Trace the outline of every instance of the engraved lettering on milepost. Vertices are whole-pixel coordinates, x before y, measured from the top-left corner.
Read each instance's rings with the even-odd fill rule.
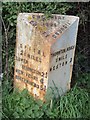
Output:
[[[52,14],[50,18],[47,18],[44,14],[38,13],[21,13],[18,15],[17,22],[17,35],[16,40],[17,44],[16,45],[15,66],[15,76],[14,74],[15,87],[17,87],[21,89],[25,89],[24,88],[28,89],[29,93],[38,99],[45,100],[45,96],[48,92],[48,88],[50,88],[54,89],[52,80],[53,81],[58,89],[60,95],[61,95],[66,92],[69,88],[66,84],[70,84],[73,62],[74,58],[74,54],[76,43],[76,34],[78,23],[78,17],[66,15],[59,15],[57,14],[53,15]],[[53,92],[55,92],[55,96],[57,96],[56,88]],[[49,97],[51,94],[47,96]],[[72,34],[69,33],[73,32],[72,33]]]

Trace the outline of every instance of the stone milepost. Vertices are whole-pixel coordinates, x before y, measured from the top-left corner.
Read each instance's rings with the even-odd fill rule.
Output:
[[[14,84],[15,88],[19,88],[21,90],[26,89],[24,88],[28,89],[29,93],[33,95],[34,97],[38,99],[45,100],[45,95],[49,98],[53,97],[54,93],[55,94],[57,98],[59,93],[60,96],[70,89],[70,84],[71,80],[72,72],[74,57],[76,43],[76,39],[78,26],[79,18],[74,16],[63,15],[53,14],[50,18],[46,18],[43,14],[39,13],[21,13],[18,15],[17,22],[17,27],[16,44],[15,65],[14,80]]]

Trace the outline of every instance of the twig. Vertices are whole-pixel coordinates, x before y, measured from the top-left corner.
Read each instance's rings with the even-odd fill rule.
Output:
[[[2,17],[1,18],[4,29],[5,33],[5,37],[6,47],[6,60],[5,73],[8,81],[8,32],[4,21]],[[9,27],[8,28],[9,30]]]

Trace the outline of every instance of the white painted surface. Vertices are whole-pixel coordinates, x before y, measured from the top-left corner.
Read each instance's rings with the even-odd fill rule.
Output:
[[[76,40],[78,27],[79,18],[74,16],[62,15],[52,15],[58,17],[59,16],[58,20],[54,17],[51,19],[44,22],[45,25],[41,25],[43,24],[42,20],[36,20],[36,18],[32,18],[33,14],[35,16],[39,15],[40,16],[44,14],[36,13],[20,13],[17,20],[17,31],[16,46],[15,65],[15,70],[14,79],[15,87],[19,87],[21,89],[27,88],[32,95],[33,93],[33,96],[37,96],[40,99],[44,100],[44,96],[46,95],[47,96],[49,92],[48,93],[48,88],[52,87],[57,98],[58,96],[57,91],[55,88],[56,85],[57,89],[58,87],[59,93],[61,95],[70,89],[70,84],[71,80],[73,63],[76,44]],[[74,49],[70,50],[58,55],[54,56],[52,54],[63,49],[66,49],[72,46],[74,46]],[[25,81],[25,80],[31,81],[40,86],[38,87],[40,88],[33,87],[29,84],[23,81]],[[16,60],[16,55],[18,59],[19,57],[28,61],[28,63],[26,64],[21,60]],[[35,72],[36,73],[32,73],[29,69],[31,68],[35,70],[34,71],[40,72],[41,75],[39,75]],[[37,25],[35,28],[31,23],[32,20],[36,21]],[[20,56],[20,52],[21,50],[26,51],[26,56],[26,58],[24,54]],[[47,35],[42,33],[46,31],[47,32],[49,31],[50,33],[48,37],[45,37],[45,35]],[[54,65],[56,68],[56,65],[58,65],[58,69],[52,70],[50,71],[51,67],[53,69]],[[35,76],[36,76],[38,80],[37,81],[33,78],[30,78],[30,75]],[[63,59],[64,60],[59,60],[59,58],[63,56],[64,56],[65,58],[67,53],[67,58]],[[33,58],[35,59],[30,58],[30,60],[27,56],[29,54],[35,57]],[[59,34],[58,29],[59,31],[64,24],[64,30],[62,27],[62,33],[60,33]],[[23,74],[16,72],[16,68],[17,69],[23,72]],[[38,56],[38,59],[41,59],[41,62],[37,62],[36,59]],[[22,68],[23,65],[27,67],[27,70],[26,70]],[[43,78],[44,81],[43,84],[39,81]],[[46,23],[50,23],[48,27],[46,27]],[[43,86],[43,90],[41,90],[41,85]],[[50,27],[51,23],[53,23],[53,26],[51,26]],[[55,39],[53,36],[54,35],[57,37]],[[70,60],[72,57],[72,62],[70,62]],[[47,72],[47,78],[45,78],[46,74]],[[44,92],[44,87],[46,87],[46,89]],[[53,82],[54,80],[55,85],[55,86],[54,86]],[[67,27],[66,29],[65,27],[65,23]],[[67,64],[65,66],[65,64],[67,60]],[[42,75],[44,71],[44,76],[42,76]],[[28,76],[27,78],[27,74],[31,74]],[[22,44],[22,47],[19,46]],[[40,53],[37,52],[40,50]],[[55,34],[57,32],[58,35]],[[58,60],[56,63],[56,59]],[[22,78],[18,78],[20,76]],[[47,97],[51,97],[50,95]],[[30,47],[31,49],[31,50],[29,49]],[[17,76],[18,76],[17,79],[16,76]],[[19,79],[23,78],[22,79],[22,80]],[[56,26],[54,26],[55,25],[56,23]],[[63,64],[64,61],[64,66]],[[61,63],[61,68],[60,66]],[[26,45],[26,49],[25,47]]]

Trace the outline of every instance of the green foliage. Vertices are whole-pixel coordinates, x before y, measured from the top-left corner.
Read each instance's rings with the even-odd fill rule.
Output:
[[[66,14],[67,11],[71,8],[73,7],[69,4],[67,3],[59,3],[61,4],[55,3],[46,3],[48,2],[44,3],[45,2],[41,3],[43,2],[40,3],[26,2],[27,3],[23,2],[17,2],[15,3],[11,2],[13,3],[6,2],[8,3],[3,3],[2,10],[3,16],[7,24],[8,24],[9,22],[10,26],[14,26],[15,28],[17,16],[20,12],[30,12],[28,13],[33,12],[37,12],[35,13],[40,12],[47,14],[52,14],[53,12],[53,14],[57,13],[62,14]]]
[[[76,57],[74,58],[78,59],[76,61],[76,69],[75,74],[79,68],[82,72],[83,67],[85,71],[87,71],[89,70],[88,65],[88,50],[89,46],[88,41],[89,36],[88,29],[89,31],[88,24],[88,19],[90,15],[89,14],[89,9],[90,5],[87,3],[65,3],[59,2],[61,3],[55,2],[50,2],[52,3],[44,2],[11,2],[5,2],[7,3],[2,3],[2,16],[4,20],[7,29],[9,25],[8,37],[8,41],[9,55],[10,62],[8,63],[12,63],[12,68],[14,64],[13,60],[15,52],[16,34],[16,25],[17,17],[20,12],[28,12],[26,13],[34,12],[38,13],[40,12],[44,13],[47,17],[51,16],[51,14],[66,14],[78,16],[80,17],[80,23],[79,21],[80,26],[79,27],[78,38],[77,42]],[[3,33],[3,37],[2,35],[3,41],[2,40],[3,45],[3,72],[5,69],[5,57],[6,59],[5,50],[5,37],[4,28],[2,31]],[[12,71],[12,69],[10,66],[10,71]],[[83,61],[85,62],[82,62]],[[11,75],[11,72],[10,73]]]
[[[81,74],[79,79],[78,82],[78,86],[80,86],[82,88],[86,88],[90,93],[90,74],[88,73],[84,73],[82,74]]]
[[[59,105],[60,109],[60,112],[62,117],[69,118],[67,117],[72,118],[84,118],[89,117],[90,111],[87,111],[90,109],[89,106],[90,104],[89,99],[90,99],[89,95],[85,90],[75,87],[71,90],[71,92],[65,96],[61,97],[60,106]],[[65,106],[65,110],[64,108]]]
[[[2,16],[5,23],[7,29],[9,26],[8,37],[8,53],[9,57],[8,61],[9,67],[8,75],[9,73],[8,81],[6,78],[5,73],[3,77],[2,88],[2,103],[3,101],[2,109],[3,107],[2,114],[4,119],[23,118],[61,118],[90,118],[90,94],[89,96],[90,90],[90,74],[87,72],[89,71],[88,64],[88,40],[89,36],[88,32],[88,28],[89,4],[87,3],[58,3],[38,2],[40,3],[26,2],[7,2],[2,4]],[[62,96],[58,99],[55,99],[47,103],[43,103],[42,101],[38,100],[36,101],[33,97],[29,95],[27,90],[21,91],[23,92],[18,92],[18,90],[13,90],[13,84],[14,64],[15,47],[16,39],[16,23],[17,17],[20,12],[37,12],[35,13],[43,12],[47,17],[47,18],[51,16],[52,12],[54,14],[66,14],[78,16],[80,17],[80,22],[78,36],[77,46],[75,60],[75,68],[74,73],[75,75],[73,79],[77,79],[76,82],[76,86],[73,87],[66,95]],[[6,61],[5,62],[6,56],[6,52],[5,33],[3,28],[2,31],[2,52],[3,70],[2,72],[4,73]]]
[[[7,29],[9,26],[8,37],[8,45],[9,63],[8,61],[9,67],[9,73],[7,74],[12,75],[13,75],[14,63],[15,46],[16,40],[16,27],[17,17],[20,12],[26,12],[28,13],[33,12],[34,14],[34,12],[38,13],[36,12],[41,12],[45,14],[47,17],[51,16],[52,13],[66,14],[66,11],[73,6],[69,5],[71,4],[65,3],[59,3],[61,4],[55,3],[46,3],[48,2],[44,3],[45,2],[41,3],[43,2],[39,3],[27,2],[5,2],[7,3],[3,3],[2,6],[2,16],[5,23]],[[3,65],[3,71],[5,71],[5,66],[6,62],[5,64],[6,60],[5,62],[6,57],[6,53],[5,48],[6,50],[5,43],[6,45],[5,40],[5,36],[4,29],[2,29],[3,35],[3,41],[2,39],[3,47],[3,51],[2,49],[3,55],[2,53],[3,57],[2,55]]]
[[[27,118],[27,117],[31,118],[35,117],[33,118],[41,116],[42,114],[39,107],[36,103],[34,99],[27,94],[29,93],[25,90],[24,90],[20,93],[16,91],[15,91],[10,95],[6,96],[6,98],[4,102],[5,109],[4,110],[7,114],[5,115],[9,118],[14,118],[12,117],[17,118]],[[6,109],[7,108],[9,109]]]
[[[80,77],[76,85],[65,95],[60,97],[60,98],[52,100],[52,101],[44,103],[43,102],[39,100],[35,100],[32,96],[29,95],[27,90],[23,90],[22,92],[18,92],[18,90],[14,90],[14,91],[8,94],[3,96],[3,117],[6,118],[39,118],[89,118],[90,116],[90,101],[89,90],[88,90],[85,88],[81,89],[83,88],[78,87],[78,84],[82,79],[86,84],[88,80],[89,82],[89,77],[86,77],[87,74],[84,74],[84,75]],[[90,77],[90,74],[88,74],[89,75]]]

